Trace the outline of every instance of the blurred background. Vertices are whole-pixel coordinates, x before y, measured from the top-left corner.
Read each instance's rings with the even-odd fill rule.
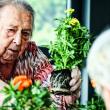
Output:
[[[39,45],[48,45],[50,41],[55,39],[55,36],[54,29],[56,25],[55,18],[58,17],[63,17],[64,15],[64,10],[65,10],[67,5],[67,1],[65,0],[59,1],[61,0],[27,0],[33,7],[36,13],[35,18],[35,28],[33,33],[33,37],[32,40],[33,40]]]

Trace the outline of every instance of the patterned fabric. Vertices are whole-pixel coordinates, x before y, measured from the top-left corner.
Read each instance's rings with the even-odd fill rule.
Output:
[[[52,66],[49,62],[47,58],[36,45],[34,42],[29,42],[29,43],[25,51],[22,56],[19,57],[16,62],[10,78],[12,78],[18,75],[24,74],[30,77],[33,81],[38,80],[40,80],[42,82],[42,86],[50,87],[50,84],[49,79],[51,75],[52,70],[53,72]],[[64,96],[53,95],[53,97],[51,97],[55,100],[55,104],[58,108],[58,110],[67,110],[66,108],[65,99],[64,101]],[[1,80],[2,78],[2,76],[0,76]]]
[[[47,58],[35,44],[36,43],[30,42],[29,43],[26,50],[23,54],[23,55],[19,57],[16,63],[16,65],[13,72],[14,73],[13,76],[14,78],[17,74],[18,75],[24,74],[28,76],[33,80],[40,80],[42,83],[47,80],[48,75],[52,72],[53,69],[52,68],[51,64],[49,63]]]

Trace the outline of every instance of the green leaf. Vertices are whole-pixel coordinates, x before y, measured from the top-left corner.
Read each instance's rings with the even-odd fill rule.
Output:
[[[10,100],[11,101],[12,98],[10,94],[9,96],[6,97],[3,102],[3,105],[7,104]]]

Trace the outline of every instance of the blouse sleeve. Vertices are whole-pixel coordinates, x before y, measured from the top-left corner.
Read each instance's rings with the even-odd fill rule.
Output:
[[[46,58],[46,54],[45,56],[42,51],[34,44],[30,46],[32,47],[31,48],[33,59],[32,57],[33,69],[33,76],[34,80],[39,80],[43,83],[47,83],[48,82],[48,78],[53,70],[52,66],[49,61],[47,57]]]

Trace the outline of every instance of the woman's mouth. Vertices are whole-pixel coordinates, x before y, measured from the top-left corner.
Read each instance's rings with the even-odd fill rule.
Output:
[[[16,60],[18,57],[19,52],[16,50],[8,49],[3,55],[2,59],[4,60],[11,61]]]

